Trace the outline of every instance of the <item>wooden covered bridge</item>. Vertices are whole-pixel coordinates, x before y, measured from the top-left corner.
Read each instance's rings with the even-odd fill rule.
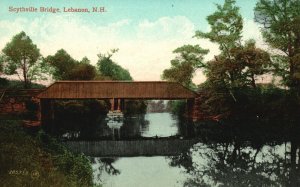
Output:
[[[41,118],[48,116],[49,118],[51,115],[51,104],[53,100],[70,99],[110,99],[111,103],[111,110],[120,110],[122,111],[125,107],[125,100],[153,100],[151,99],[160,100],[176,100],[183,99],[187,100],[188,112],[191,112],[194,102],[194,100],[198,93],[192,91],[178,83],[173,82],[157,81],[88,81],[59,81],[54,83],[37,95],[40,100],[41,106]]]
[[[166,100],[175,99],[193,99],[198,95],[192,91],[178,83],[173,82],[157,81],[95,81],[58,81],[51,85],[38,95],[39,98],[44,99],[92,99],[90,98],[99,99],[109,99],[113,98],[134,99],[162,99]]]

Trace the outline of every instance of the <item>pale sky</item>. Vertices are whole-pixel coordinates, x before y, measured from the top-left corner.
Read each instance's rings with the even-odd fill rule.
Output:
[[[114,55],[113,60],[125,68],[128,69],[134,80],[159,80],[163,70],[170,67],[170,60],[174,57],[173,50],[185,44],[198,44],[203,48],[209,49],[210,53],[206,57],[206,61],[219,53],[218,46],[206,40],[201,40],[192,38],[196,30],[209,31],[209,26],[205,18],[216,10],[215,3],[223,4],[224,0],[108,0],[0,0],[0,49],[2,50],[7,42],[9,42],[13,36],[22,31],[26,32],[41,51],[43,56],[52,55],[58,50],[62,48],[66,50],[73,58],[79,60],[86,56],[91,60],[92,64],[96,64],[98,52],[104,53],[114,48],[118,48],[119,52]],[[237,4],[244,19],[244,39],[252,38],[257,40],[259,45],[263,45],[258,25],[253,20],[254,15],[253,11],[256,1],[252,0],[237,0]],[[19,8],[20,7],[36,7],[38,10],[41,6],[58,8],[62,11],[64,7],[82,8],[105,7],[106,12],[102,13],[72,13],[62,12],[58,13],[26,12],[17,13],[9,12],[9,7]],[[198,84],[206,79],[199,70],[194,78],[194,82]]]

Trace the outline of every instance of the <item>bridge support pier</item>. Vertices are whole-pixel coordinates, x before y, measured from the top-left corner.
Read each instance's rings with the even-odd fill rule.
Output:
[[[113,111],[114,109],[114,102],[115,104],[114,99],[115,98],[111,99],[110,98],[110,103],[111,105],[110,110]]]
[[[124,111],[125,107],[125,103],[124,99],[120,98],[114,98],[110,99],[111,108],[109,109],[112,111],[118,110],[119,111]]]

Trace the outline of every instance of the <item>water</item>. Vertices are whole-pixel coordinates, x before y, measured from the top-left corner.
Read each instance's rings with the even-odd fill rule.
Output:
[[[93,167],[94,171],[95,181],[102,184],[106,187],[131,187],[135,186],[152,187],[178,187],[182,186],[185,178],[186,178],[185,169],[180,167],[171,167],[168,157],[160,156],[153,156],[151,157],[132,157],[110,158],[92,158],[94,162]],[[169,113],[147,113],[143,119],[147,123],[141,123],[135,118],[131,119],[130,123],[126,123],[122,130],[130,134],[138,134],[144,137],[165,137],[179,135],[183,135],[184,133],[180,131],[180,124],[177,118]]]
[[[108,139],[112,137],[114,139],[130,139],[146,137],[148,138],[151,137],[156,138],[160,137],[179,136],[189,136],[189,131],[186,124],[179,121],[176,116],[169,113],[148,113],[145,115],[139,115],[128,117],[126,117],[122,123],[120,122],[114,126],[109,124],[105,121],[98,126],[98,129],[91,133],[97,134],[99,138],[100,137]],[[96,133],[100,131],[102,133]],[[90,132],[88,135],[91,136]]]
[[[147,126],[147,128],[142,128],[141,131],[141,136],[146,137],[155,137],[153,136],[164,137],[172,136],[176,135],[181,134],[179,130],[179,123],[177,117],[170,115],[172,114],[166,113],[150,113],[145,115],[145,120],[149,122]]]
[[[106,187],[130,187],[134,186],[153,187],[151,186],[159,187],[172,186],[176,187],[185,186],[298,186],[299,182],[299,162],[297,158],[294,163],[291,153],[292,142],[289,142],[276,145],[264,145],[258,148],[255,148],[244,143],[237,147],[235,143],[199,143],[194,145],[189,151],[177,156],[161,157],[154,156],[152,157],[99,158],[93,158],[95,163],[93,165],[96,182],[99,182]]]
[[[120,172],[113,174],[107,170],[103,169],[103,162],[98,161],[93,165],[93,169],[95,170],[95,178],[98,174],[101,182],[105,187],[131,187],[135,186],[152,187],[180,187],[186,177],[184,173],[184,169],[175,167],[170,167],[165,157],[126,157],[122,158],[119,158],[113,162],[112,166]],[[99,172],[99,167],[102,169]],[[98,160],[101,158],[96,158]]]
[[[277,131],[273,129],[273,132],[255,130],[247,125],[247,129],[241,130],[221,128],[216,129],[210,128],[201,128],[198,132],[199,142],[193,145],[189,150],[185,151],[178,155],[169,156],[131,157],[113,157],[109,158],[93,157],[91,159],[96,183],[100,183],[105,187],[129,187],[138,186],[147,187],[177,187],[186,186],[190,187],[197,186],[300,186],[300,142],[289,138],[283,138],[279,135],[284,131]],[[133,136],[138,135],[144,137],[164,137],[176,135],[183,136],[187,130],[187,127],[181,124],[178,120],[167,113],[151,113],[142,118],[131,118],[124,123],[120,130],[122,135],[126,134]]]

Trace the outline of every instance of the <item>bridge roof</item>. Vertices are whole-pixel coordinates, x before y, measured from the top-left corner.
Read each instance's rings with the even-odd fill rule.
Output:
[[[133,82],[125,81],[60,81],[54,83],[51,85],[37,96],[42,99],[90,99],[94,98],[101,99],[118,98],[131,99],[182,99],[195,98],[197,94],[185,87],[178,83],[173,82],[157,81],[131,81]]]

